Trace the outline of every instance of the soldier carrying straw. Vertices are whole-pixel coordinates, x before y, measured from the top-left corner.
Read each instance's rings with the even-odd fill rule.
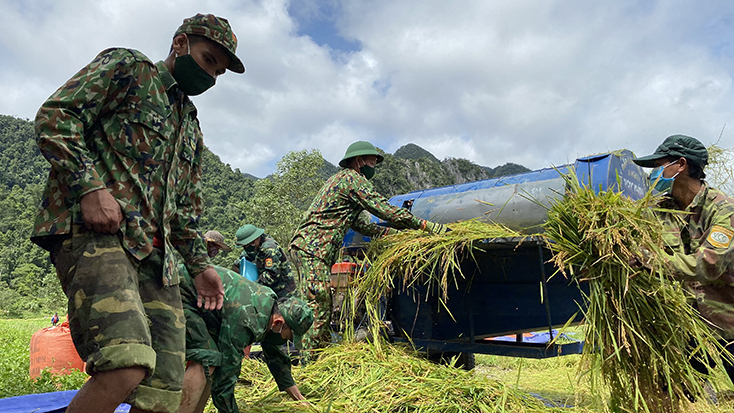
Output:
[[[329,278],[331,266],[336,262],[345,234],[351,228],[358,232],[371,237],[377,237],[397,231],[396,229],[383,227],[371,222],[366,211],[388,222],[397,228],[420,229],[440,235],[448,230],[446,226],[415,217],[407,210],[391,205],[387,199],[375,191],[369,180],[373,177],[376,165],[384,160],[372,143],[359,141],[350,145],[339,165],[342,169],[327,180],[315,197],[304,218],[296,230],[290,245],[295,266],[299,275],[299,287],[314,311],[314,326],[303,338],[301,345],[304,351],[320,347],[330,342],[329,322],[331,314],[332,300]]]
[[[734,270],[734,200],[722,192],[709,186],[705,181],[704,167],[708,164],[708,151],[702,143],[693,137],[682,135],[674,135],[665,139],[653,154],[635,159],[635,163],[643,167],[653,168],[650,177],[651,185],[666,196],[660,207],[665,211],[658,214],[665,230],[663,238],[668,256],[667,269],[672,277],[681,281],[695,298],[693,305],[720,335],[722,345],[731,353],[734,349]],[[698,371],[707,375],[709,366],[694,357],[690,363]],[[722,357],[724,366],[730,378],[734,381],[734,368],[729,357]]]

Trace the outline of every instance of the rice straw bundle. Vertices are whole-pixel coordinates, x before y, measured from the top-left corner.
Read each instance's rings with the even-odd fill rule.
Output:
[[[373,345],[366,343],[356,343],[326,348],[317,361],[293,370],[295,381],[314,409],[303,408],[304,411],[339,412],[359,413],[364,412],[423,412],[428,413],[475,412],[563,412],[561,409],[548,407],[536,399],[502,384],[457,368],[438,365],[420,357],[406,346],[387,345],[379,355]],[[247,404],[247,412],[290,412],[298,410],[299,405],[278,390],[272,377],[264,363],[252,360],[245,360],[241,376],[246,385],[238,388],[237,399]]]
[[[600,401],[613,411],[650,412],[679,410],[686,393],[701,395],[703,377],[691,367],[689,358],[692,352],[698,352],[698,357],[716,360],[721,349],[707,324],[687,301],[689,297],[680,284],[668,278],[665,269],[665,255],[661,236],[663,229],[655,215],[656,200],[649,194],[642,200],[634,201],[617,192],[603,191],[596,194],[594,190],[580,185],[573,174],[566,177],[568,192],[563,199],[552,202],[545,228],[554,256],[553,261],[564,273],[571,274],[575,280],[588,282],[589,294],[585,296],[587,332],[583,358],[590,369],[592,386],[598,395],[604,394],[599,385],[603,383],[609,387],[609,396],[600,396]],[[638,259],[645,262],[645,266],[629,265]],[[689,342],[699,343],[695,350],[690,347]]]
[[[504,226],[484,223],[474,220],[470,220],[447,225],[452,231],[439,235],[418,231],[404,231],[374,240],[370,244],[364,264],[367,268],[360,272],[352,283],[355,300],[345,300],[345,302],[355,302],[363,303],[371,320],[379,320],[379,299],[398,287],[403,290],[419,283],[427,286],[428,293],[438,295],[441,302],[445,301],[450,283],[456,284],[456,277],[463,277],[461,270],[462,259],[473,258],[476,241],[492,238],[521,236],[520,234]],[[377,336],[375,328],[380,327],[373,323],[373,336]]]

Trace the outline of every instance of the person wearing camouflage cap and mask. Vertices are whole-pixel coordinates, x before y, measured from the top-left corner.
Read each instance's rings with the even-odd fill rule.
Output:
[[[701,314],[722,337],[722,343],[730,353],[734,350],[734,344],[726,345],[734,340],[734,232],[734,199],[722,192],[709,186],[705,180],[704,168],[708,163],[708,151],[702,143],[693,137],[682,135],[674,135],[665,139],[653,154],[634,159],[635,163],[643,167],[654,168],[650,176],[650,184],[666,196],[660,205],[662,212],[657,213],[664,227],[663,239],[668,257],[668,269],[671,276],[683,283],[696,299],[693,304]],[[734,366],[724,358],[726,372],[734,381]],[[698,370],[706,374],[708,368],[694,358],[692,364]]]
[[[313,320],[312,312],[306,303],[294,297],[278,299],[271,289],[248,280],[230,270],[215,266],[225,288],[224,306],[220,311],[205,311],[196,305],[197,292],[190,277],[182,277],[181,288],[186,320],[186,358],[188,362],[184,382],[184,392],[180,413],[202,412],[211,392],[214,406],[222,413],[235,413],[239,411],[234,393],[236,383],[240,373],[244,348],[258,341],[261,345],[266,363],[280,390],[286,392],[292,399],[306,402],[292,378],[290,358],[280,348],[288,340],[296,341],[311,327]]]
[[[391,205],[387,199],[375,191],[369,180],[374,175],[376,165],[383,161],[383,157],[370,142],[359,141],[350,145],[339,165],[342,169],[327,180],[318,193],[295,232],[290,245],[295,266],[299,275],[299,286],[303,289],[302,293],[314,310],[314,326],[301,343],[301,350],[307,350],[322,346],[330,341],[329,322],[331,315],[332,300],[329,278],[331,266],[336,262],[345,234],[350,228],[369,237],[378,237],[398,230],[387,228],[370,222],[369,214],[362,214],[366,211],[386,221],[396,228],[405,229],[420,229],[434,233],[443,234],[449,229],[444,225],[427,221],[413,216],[408,210]]]
[[[296,289],[295,282],[291,271],[291,267],[286,255],[277,242],[262,229],[249,224],[239,228],[236,234],[236,245],[244,248],[240,258],[233,266],[234,272],[239,272],[240,259],[244,258],[256,265],[258,276],[257,282],[270,288],[276,293],[279,298],[291,295]]]
[[[220,308],[224,294],[220,278],[211,265],[204,241],[197,227],[203,204],[201,196],[201,176],[203,141],[196,108],[189,97],[205,91],[228,69],[241,74],[245,68],[235,54],[237,41],[226,19],[200,14],[184,20],[174,35],[169,56],[156,64],[136,49],[112,48],[104,51],[57,90],[40,108],[35,119],[38,148],[52,166],[32,234],[32,241],[49,250],[63,289],[69,299],[70,326],[76,349],[85,362],[91,377],[72,400],[66,412],[112,412],[124,400],[132,405],[131,411],[175,411],[180,404],[185,348],[184,318],[173,249],[182,254],[189,272],[195,276],[199,302],[207,309]]]

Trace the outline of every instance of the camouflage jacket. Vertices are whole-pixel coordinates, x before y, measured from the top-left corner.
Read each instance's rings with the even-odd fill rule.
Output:
[[[198,220],[202,211],[201,186],[201,164],[203,141],[194,104],[179,89],[172,75],[162,62],[154,64],[140,52],[128,49],[113,48],[104,51],[60,88],[42,105],[37,114],[35,125],[39,150],[52,165],[31,239],[43,248],[49,248],[58,236],[68,234],[73,223],[81,223],[80,200],[83,195],[99,189],[107,189],[119,203],[124,219],[121,225],[124,248],[141,261],[151,253],[153,236],[158,230],[162,235],[165,246],[164,285],[178,284],[172,252],[174,247],[185,257],[187,267],[192,274],[198,274],[210,265],[205,244],[198,230]]]
[[[345,168],[329,178],[320,190],[305,215],[304,219],[296,230],[290,245],[322,260],[329,265],[335,262],[346,232],[351,228],[358,232],[371,237],[385,234],[386,228],[370,222],[368,215],[360,213],[365,210],[399,228],[419,229],[422,220],[414,216],[407,210],[391,205],[387,199],[375,191],[371,183],[361,174],[353,169]]]
[[[725,339],[734,339],[734,245],[731,240],[734,236],[734,200],[723,193],[704,184],[689,206],[681,213],[668,212],[660,214],[665,230],[663,236],[669,255],[669,268],[673,276],[683,282],[696,297],[695,305],[703,317],[719,328]],[[677,209],[672,200],[667,200],[660,206],[664,208]]]
[[[244,348],[256,342],[260,342],[266,363],[278,386],[281,391],[295,385],[291,372],[291,365],[289,356],[283,353],[279,346],[272,344],[265,340],[268,330],[268,325],[277,297],[271,289],[252,282],[232,271],[218,266],[213,267],[221,277],[225,292],[222,310],[210,311],[197,309],[206,323],[209,334],[216,341],[219,351],[222,355],[222,365],[216,369],[212,378],[211,394],[213,403],[220,412],[239,412],[234,393],[235,385],[240,374],[242,361],[244,357]],[[193,280],[188,274],[182,274],[180,287],[182,299],[196,308],[197,295]]]
[[[270,288],[281,298],[289,295],[295,291],[295,282],[291,271],[291,267],[286,255],[277,242],[267,234],[262,234],[259,249],[251,252],[243,251],[240,258],[244,258],[249,261],[255,263],[258,271],[258,283]],[[239,267],[239,260],[235,265]]]

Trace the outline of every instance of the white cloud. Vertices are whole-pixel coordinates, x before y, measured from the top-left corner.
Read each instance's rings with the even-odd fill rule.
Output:
[[[669,134],[688,133],[709,144],[717,139],[723,125],[728,123],[721,144],[734,147],[732,71],[734,12],[726,1],[645,2],[629,0],[616,2],[556,1],[465,1],[460,4],[436,0],[343,0],[335,25],[345,39],[362,45],[361,51],[341,52],[317,45],[310,37],[297,35],[298,24],[288,7],[301,7],[294,15],[314,16],[314,3],[304,0],[291,5],[285,0],[143,2],[49,0],[29,2],[0,0],[0,54],[0,113],[32,118],[41,102],[98,52],[113,45],[137,48],[154,60],[165,58],[173,32],[183,18],[199,12],[212,12],[230,19],[240,42],[238,52],[248,69],[244,75],[226,74],[210,92],[195,98],[207,145],[227,163],[260,177],[271,173],[275,162],[288,150],[318,148],[331,162],[337,162],[350,142],[364,138],[391,152],[412,141],[440,157],[464,157],[488,167],[514,161],[534,169],[573,161],[576,157],[625,147],[639,154],[650,152]]]

